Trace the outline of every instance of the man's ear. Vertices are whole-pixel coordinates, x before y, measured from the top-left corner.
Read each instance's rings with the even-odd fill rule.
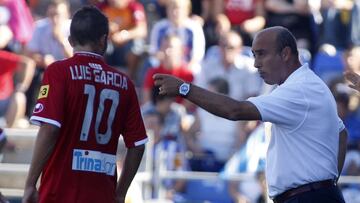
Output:
[[[68,39],[69,42],[72,47],[76,46],[75,45],[75,44],[71,36],[69,36]]]
[[[283,48],[281,52],[281,56],[283,60],[288,61],[290,59],[291,55],[291,51],[290,47],[287,47]]]

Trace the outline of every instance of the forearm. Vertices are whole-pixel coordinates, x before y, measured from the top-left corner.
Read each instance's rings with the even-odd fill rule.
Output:
[[[238,101],[231,98],[225,95],[220,94],[208,91],[204,89],[194,85],[192,85],[187,99],[209,112],[217,116],[225,118],[231,120],[260,120],[261,118],[259,113],[255,106],[251,103],[246,101]]]
[[[147,26],[145,22],[139,22],[137,26],[136,24],[136,27],[132,29],[128,30],[129,36],[130,39],[143,38],[145,38],[147,35]]]
[[[347,142],[347,138],[348,134],[346,129],[344,129],[344,130],[340,132],[339,137],[339,142],[338,159],[338,169],[339,177],[342,171],[345,159],[346,154]]]
[[[116,193],[117,199],[125,199],[126,194],[129,187],[136,174],[140,164],[145,149],[145,145],[142,145],[137,147],[131,148],[128,149],[124,162],[121,173],[120,178],[117,184]]]
[[[40,129],[35,143],[33,156],[30,167],[28,175],[26,182],[25,187],[35,187],[38,179],[45,165],[52,153],[55,146],[57,140],[58,134],[57,130],[54,129],[55,127],[48,124],[44,124]]]
[[[34,75],[35,69],[36,64],[35,63],[33,60],[27,57],[23,57],[22,61],[19,64],[20,67],[17,68],[20,70],[20,80],[19,84],[17,88],[17,91],[25,92],[27,90],[31,83]]]

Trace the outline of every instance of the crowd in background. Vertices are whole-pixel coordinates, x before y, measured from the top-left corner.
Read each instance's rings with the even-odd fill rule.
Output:
[[[71,14],[82,5],[94,5],[103,11],[110,21],[110,29],[108,47],[104,58],[107,63],[126,73],[134,80],[142,107],[144,121],[147,129],[154,137],[155,145],[154,156],[162,151],[166,151],[168,155],[166,165],[169,170],[183,170],[221,172],[225,178],[229,174],[239,172],[249,172],[256,173],[261,181],[268,138],[265,137],[267,126],[257,122],[237,122],[225,120],[210,114],[181,98],[171,98],[158,95],[158,88],[154,86],[152,76],[156,73],[164,73],[171,74],[210,90],[228,95],[234,99],[241,100],[271,91],[274,87],[265,85],[254,67],[251,49],[251,42],[254,35],[263,28],[280,25],[289,29],[297,39],[301,62],[308,63],[312,70],[330,86],[337,103],[339,115],[349,132],[348,150],[343,175],[360,175],[360,95],[347,87],[343,77],[343,72],[348,69],[360,74],[360,0],[178,0],[46,0],[0,0],[0,127],[12,127],[29,128],[28,119],[35,105],[43,73],[47,66],[57,60],[72,56],[72,50],[68,40]],[[231,198],[236,202],[259,202],[264,201],[262,184],[230,181],[228,189]],[[167,181],[168,198],[180,201],[188,183],[183,181]],[[342,185],[345,198],[352,201],[357,198],[360,191],[360,185]]]

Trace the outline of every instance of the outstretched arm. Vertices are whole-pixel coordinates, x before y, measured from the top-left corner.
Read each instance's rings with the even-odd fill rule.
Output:
[[[344,75],[347,80],[351,82],[351,84],[349,84],[349,88],[350,87],[360,92],[360,75],[357,74],[357,73],[350,71],[346,71]]]
[[[209,112],[215,115],[231,120],[261,120],[261,116],[257,108],[251,102],[245,101],[238,101],[231,98],[222,94],[215,93],[204,89],[199,87],[195,85],[191,85],[190,91],[186,98],[197,105]],[[164,95],[175,96],[179,95],[178,91],[180,86],[184,81],[176,77],[170,75],[162,74],[154,74],[155,85],[160,87],[160,94]]]

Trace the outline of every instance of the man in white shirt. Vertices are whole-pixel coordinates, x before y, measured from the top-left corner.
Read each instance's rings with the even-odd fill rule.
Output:
[[[285,28],[277,26],[260,31],[254,38],[252,49],[255,60],[254,65],[265,82],[272,85],[277,84],[277,88],[269,94],[251,98],[245,101],[238,101],[222,95],[210,92],[197,86],[188,84],[172,76],[158,74],[154,76],[155,83],[160,89],[160,94],[173,95],[181,95],[197,105],[214,114],[232,120],[258,120],[272,122],[272,134],[267,154],[266,174],[270,197],[277,203],[310,202],[344,202],[341,192],[336,185],[337,179],[342,169],[345,156],[347,133],[343,123],[337,116],[336,103],[330,91],[324,82],[311,71],[306,64],[302,65],[299,60],[295,37]]]

